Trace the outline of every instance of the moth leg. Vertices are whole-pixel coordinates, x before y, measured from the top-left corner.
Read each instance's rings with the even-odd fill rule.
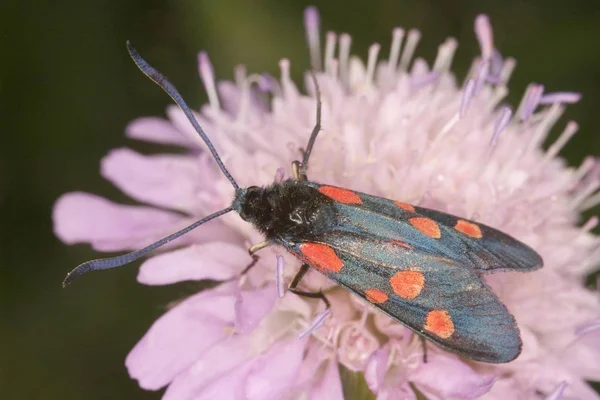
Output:
[[[302,175],[301,171],[301,163],[297,160],[292,162],[292,175],[294,180],[297,181],[306,181],[307,179],[306,174]]]
[[[252,260],[244,269],[240,274],[240,277],[243,276],[248,273],[249,270],[257,264],[260,258],[261,257],[255,254],[255,253],[260,250],[270,246],[273,243],[270,241],[264,241],[250,247],[248,250],[249,255],[251,256]]]
[[[295,294],[303,297],[321,299],[326,304],[326,308],[330,308],[330,302],[326,297],[321,291],[317,292],[308,292],[302,291],[297,289],[297,287],[306,273],[310,267],[308,264],[303,264],[298,271],[289,285],[288,288],[289,291]]]
[[[423,363],[427,363],[428,358],[427,355],[427,346],[426,339],[423,337],[419,335],[419,338],[421,342],[423,350]]]

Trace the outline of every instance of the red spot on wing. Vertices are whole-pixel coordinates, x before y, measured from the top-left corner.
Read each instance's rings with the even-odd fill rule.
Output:
[[[399,271],[390,278],[390,284],[395,294],[404,299],[414,299],[419,295],[424,286],[425,282],[424,276],[421,272],[412,270],[406,270],[404,271]]]
[[[433,220],[429,218],[423,217],[415,217],[408,220],[411,225],[427,236],[432,238],[439,239],[441,236],[441,231],[439,225]]]
[[[385,303],[388,299],[388,295],[381,291],[377,289],[369,289],[364,291],[365,294],[368,301],[375,304],[380,304]]]
[[[362,204],[362,201],[359,195],[354,192],[350,190],[331,186],[321,186],[318,190],[323,194],[328,197],[338,202],[346,204]]]
[[[302,255],[306,258],[308,263],[317,268],[324,271],[329,271],[339,273],[343,267],[343,263],[332,248],[326,245],[315,243],[304,243],[299,246]]]
[[[441,338],[446,339],[452,336],[455,330],[454,324],[448,311],[444,310],[434,310],[429,312],[426,316],[425,322],[424,329],[432,333]]]
[[[483,237],[480,227],[476,224],[460,219],[459,219],[454,227],[458,231],[470,237],[479,239]]]
[[[389,243],[396,246],[400,246],[408,249],[412,249],[412,246],[404,242],[396,240],[390,240]]]
[[[407,211],[414,212],[415,212],[415,210],[414,206],[411,205],[403,202],[398,201],[394,201],[394,204],[399,207]]]

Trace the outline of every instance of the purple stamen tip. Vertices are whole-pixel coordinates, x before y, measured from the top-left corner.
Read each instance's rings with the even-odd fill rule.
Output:
[[[284,177],[284,171],[282,167],[279,167],[276,171],[275,177],[274,179],[274,183],[280,183],[283,181]]]
[[[567,382],[566,381],[562,381],[553,391],[552,393],[545,398],[545,400],[560,400],[562,397],[563,393],[567,386]]]
[[[510,121],[512,115],[512,111],[510,107],[506,106],[503,107],[501,116],[497,120],[495,125],[494,130],[490,144],[493,148],[496,144],[500,134],[506,127]]]
[[[315,29],[319,27],[319,21],[320,23],[318,9],[314,6],[310,6],[305,9],[304,14],[305,25],[307,30],[311,30]]]
[[[411,87],[414,89],[419,89],[428,85],[433,82],[437,81],[440,76],[439,72],[435,71],[431,71],[421,76],[413,77],[411,80]]]
[[[265,92],[269,92],[273,90],[273,86],[272,81],[273,83],[273,79],[270,75],[266,74],[262,74],[258,80],[258,87],[260,91]]]
[[[580,326],[575,330],[575,334],[579,336],[581,336],[590,332],[600,329],[600,317],[599,319],[589,322]]]
[[[315,330],[321,327],[325,320],[331,313],[331,308],[330,310],[329,308],[324,311],[316,316],[311,324],[307,329],[303,331],[298,335],[298,339],[302,339],[303,338],[314,331]]]
[[[581,93],[573,92],[557,92],[555,93],[550,93],[543,95],[540,99],[539,104],[569,103],[570,104],[578,102],[582,97]]]
[[[521,120],[525,121],[529,119],[539,104],[543,94],[544,86],[539,84],[533,84],[530,88],[526,96],[525,103],[520,116]]]
[[[276,271],[276,284],[279,298],[283,297],[285,293],[283,276],[284,260],[282,256],[277,254],[276,258],[277,262]]]

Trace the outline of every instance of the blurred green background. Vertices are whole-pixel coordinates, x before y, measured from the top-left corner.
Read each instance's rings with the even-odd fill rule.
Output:
[[[460,44],[453,70],[462,78],[478,48],[472,29],[474,16],[483,11],[491,16],[497,46],[504,54],[516,57],[519,63],[512,79],[510,101],[515,106],[529,81],[544,83],[548,91],[567,90],[584,92],[583,102],[570,107],[558,126],[561,130],[568,118],[578,121],[582,128],[563,153],[574,166],[588,153],[600,155],[600,45],[600,8],[596,2],[532,1],[359,1],[295,2],[226,0],[215,1],[103,0],[64,0],[56,2],[3,0],[0,5],[0,120],[2,124],[0,167],[0,203],[2,207],[0,237],[0,399],[153,399],[161,394],[144,391],[129,379],[123,364],[125,355],[170,301],[190,292],[188,286],[146,287],[135,282],[136,266],[88,277],[64,291],[60,284],[66,272],[80,262],[98,256],[85,245],[66,247],[53,236],[50,216],[53,203],[61,193],[74,190],[92,191],[119,201],[128,201],[99,176],[99,160],[112,148],[126,145],[149,151],[159,150],[126,140],[123,133],[126,123],[139,116],[162,115],[170,99],[136,70],[123,45],[129,38],[149,61],[167,74],[196,109],[206,98],[197,74],[196,55],[199,50],[207,50],[220,79],[231,79],[234,65],[244,63],[250,71],[278,74],[277,63],[282,56],[290,58],[297,83],[300,71],[309,66],[301,15],[308,4],[318,5],[324,29],[353,34],[353,52],[365,56],[368,45],[377,40],[387,52],[392,27],[420,28],[424,35],[416,54],[432,61],[439,43],[448,36],[458,37]]]

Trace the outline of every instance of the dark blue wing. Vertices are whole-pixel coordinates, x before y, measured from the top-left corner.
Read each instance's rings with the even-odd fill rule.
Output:
[[[310,186],[333,199],[333,207],[336,213],[335,222],[331,224],[332,228],[361,234],[365,234],[382,239],[401,241],[406,243],[421,253],[452,259],[462,266],[472,268],[481,272],[501,270],[531,271],[540,268],[543,264],[541,257],[531,248],[508,235],[486,225],[441,212],[414,206],[378,197],[312,182],[305,182]],[[340,193],[352,194],[357,197],[339,197]]]
[[[473,270],[460,266],[453,260],[424,253],[373,238],[342,231],[333,231],[313,241],[286,245],[289,250],[336,282],[369,301],[385,313],[414,331],[453,352],[474,360],[494,363],[511,362],[521,351],[521,342],[518,329],[512,316],[505,307]]]

